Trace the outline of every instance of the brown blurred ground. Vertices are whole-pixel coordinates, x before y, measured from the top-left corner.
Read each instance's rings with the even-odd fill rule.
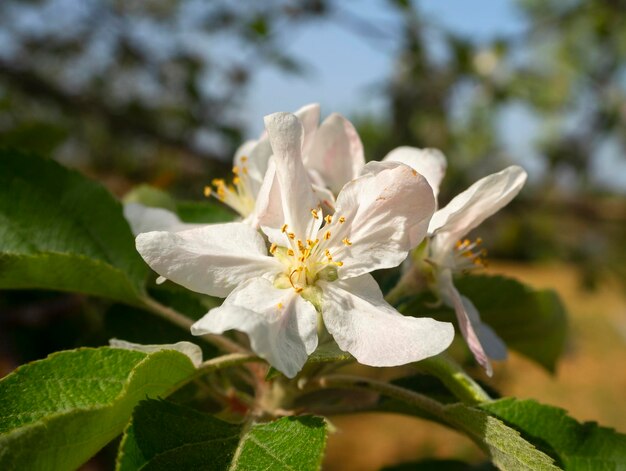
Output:
[[[492,384],[505,395],[534,399],[567,409],[572,416],[580,421],[597,421],[603,425],[613,427],[622,432],[626,432],[626,407],[624,403],[626,387],[626,294],[618,282],[606,282],[593,292],[581,290],[580,279],[574,267],[563,265],[536,266],[508,263],[495,263],[489,267],[489,274],[506,274],[537,288],[554,288],[561,295],[569,311],[569,339],[566,353],[560,361],[556,375],[551,376],[529,361],[513,353],[507,361],[497,365]],[[481,460],[480,453],[469,440],[443,427],[427,422],[398,416],[378,414],[362,414],[331,419],[338,431],[330,437],[324,469],[330,471],[360,471],[377,470],[383,466],[428,457],[461,458],[471,460]]]

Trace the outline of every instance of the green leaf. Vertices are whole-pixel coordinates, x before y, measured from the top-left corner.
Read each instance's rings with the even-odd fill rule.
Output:
[[[599,426],[595,423],[589,422],[581,424],[567,415],[567,411],[554,407],[540,404],[532,400],[517,400],[512,397],[480,405],[482,409],[489,412],[518,430],[527,438],[542,447],[548,454],[552,455],[565,470],[584,471],[609,470],[626,470],[626,436],[611,429]]]
[[[197,371],[186,355],[170,350],[147,354],[142,352],[104,347],[96,349],[81,349],[56,353],[43,360],[24,365],[0,381],[0,470],[75,469],[121,432],[127,423],[136,404],[147,397],[166,396]]]
[[[122,214],[122,207],[102,186],[52,161],[13,151],[0,150],[0,288],[13,289],[35,288],[78,292],[105,297],[137,305],[143,292],[143,284],[148,272],[147,267],[136,251],[132,234]]]
[[[553,290],[535,290],[513,279],[500,276],[469,275],[455,279],[455,287],[475,304],[483,321],[495,330],[509,348],[517,351],[554,373],[557,361],[564,350],[567,330],[565,309],[558,295]],[[410,314],[418,313],[421,315],[451,321],[455,319],[454,311],[444,306],[436,308],[429,307],[423,298],[418,298],[400,307],[401,311]]]
[[[553,459],[521,436],[519,432],[485,411],[478,408],[459,403],[444,405],[442,415],[433,415],[400,400],[383,397],[377,410],[415,416],[438,422],[466,435],[487,452],[493,463],[500,469],[506,471],[555,471],[561,469],[553,464]]]
[[[127,194],[124,198],[124,203],[139,203],[145,206],[161,208],[175,212],[182,221],[189,223],[212,223],[233,221],[235,215],[229,208],[212,198],[201,201],[195,201],[175,200],[171,195],[164,191],[148,185],[140,185]]]
[[[316,470],[320,467],[326,440],[326,426],[323,419],[311,416],[285,417],[269,423],[259,423],[246,428],[228,423],[192,409],[164,401],[149,400],[141,402],[134,411],[131,425],[127,429],[120,448],[117,471],[186,469],[239,470]]]
[[[445,412],[452,423],[464,431],[471,438],[485,449],[489,454],[493,463],[502,471],[555,471],[561,469],[554,465],[553,459],[539,450],[532,444],[520,436],[519,432],[482,410],[462,404],[444,406]]]

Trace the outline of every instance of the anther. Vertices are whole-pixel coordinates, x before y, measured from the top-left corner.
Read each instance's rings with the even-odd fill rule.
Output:
[[[284,307],[283,303],[278,302],[280,303],[277,304],[277,308],[280,309],[282,309]]]
[[[324,219],[326,223],[327,224],[331,224],[332,220],[332,215],[328,214],[330,215],[327,215]]]
[[[292,249],[288,249],[287,252],[288,255],[290,256],[294,256],[295,253],[294,252]]]
[[[234,166],[232,169],[233,174],[238,175],[239,173],[239,168],[238,166]]]
[[[343,262],[341,261],[336,261],[338,262],[334,262],[336,266],[341,267],[343,266]]]
[[[235,176],[232,181],[235,185],[239,185],[241,180],[240,179],[238,176]]]
[[[277,249],[277,245],[276,243],[272,243],[270,247],[269,252],[273,254],[275,253]]]
[[[310,211],[314,219],[319,219],[319,217],[318,213],[316,209],[311,209],[311,211]]]
[[[341,216],[339,219],[339,223],[343,224],[345,221],[346,220],[345,217]]]
[[[248,157],[246,156],[242,156],[240,159],[242,163],[246,163],[248,159]]]
[[[346,237],[341,241],[347,246],[351,246],[352,244],[352,242]]]
[[[294,240],[295,238],[295,233],[291,232],[287,234],[289,238],[290,239]]]
[[[204,196],[208,198],[211,194],[212,193],[212,189],[208,186],[205,186],[203,190],[203,192]]]
[[[284,233],[285,233],[288,227],[288,224],[283,224],[283,226],[281,228],[281,232]]]
[[[331,233],[330,231],[326,231],[323,237],[325,241],[326,240],[329,240],[330,236],[331,238]]]
[[[413,176],[417,176],[418,171],[417,173],[417,171],[413,169],[412,172]]]

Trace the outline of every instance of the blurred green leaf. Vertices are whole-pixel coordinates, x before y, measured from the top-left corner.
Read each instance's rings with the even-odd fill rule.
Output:
[[[513,398],[507,398],[497,401],[483,404],[479,407],[520,431],[523,435],[556,459],[563,469],[571,471],[620,470],[626,469],[626,436],[611,429],[599,426],[592,422],[580,423],[568,416],[565,410],[550,406],[540,404],[532,400],[520,400]]]
[[[255,424],[245,430],[240,425],[233,425],[192,409],[164,401],[149,400],[141,402],[134,411],[132,422],[125,432],[118,457],[117,471],[130,471],[140,469],[160,470],[183,469],[244,470],[318,470],[321,463],[326,439],[326,426],[323,419],[311,416],[285,417],[272,422]]]
[[[143,293],[143,286],[148,270],[135,248],[132,234],[122,214],[121,205],[100,185],[53,161],[10,150],[0,150],[0,288],[13,289],[31,288],[81,292],[136,304]]]
[[[0,469],[76,469],[124,429],[137,402],[147,397],[167,396],[178,384],[193,375],[196,370],[187,355],[171,350],[147,354],[141,352],[104,347],[97,349],[81,349],[56,353],[43,360],[24,365],[0,381]]]

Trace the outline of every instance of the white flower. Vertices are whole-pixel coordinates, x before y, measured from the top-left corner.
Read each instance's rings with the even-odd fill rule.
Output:
[[[426,259],[434,269],[436,290],[446,304],[454,308],[462,334],[475,358],[490,377],[493,371],[489,358],[497,360],[506,358],[506,346],[493,330],[481,321],[478,311],[471,301],[460,294],[453,283],[453,274],[460,272],[464,272],[482,264],[482,252],[476,249],[481,243],[480,239],[473,243],[463,238],[486,219],[508,204],[519,192],[525,183],[527,174],[520,166],[511,166],[501,171],[482,178],[451,200],[447,206],[435,212],[429,224],[429,241]],[[444,175],[446,166],[445,158],[439,151],[429,150],[421,152],[417,150],[411,155],[405,155],[403,159],[397,159],[408,164],[427,178],[433,189],[434,195],[438,194],[440,183]]]
[[[431,319],[404,317],[384,301],[381,291],[369,272],[401,264],[412,246],[423,239],[435,204],[431,189],[424,178],[403,163],[368,163],[362,176],[348,183],[338,194],[335,214],[323,216],[302,159],[306,146],[304,127],[295,115],[278,113],[266,118],[266,126],[274,157],[263,186],[267,188],[267,203],[259,215],[260,227],[271,243],[269,250],[261,234],[248,225],[241,223],[210,225],[177,233],[151,232],[137,237],[137,248],[149,265],[160,274],[192,290],[215,296],[227,297],[222,306],[213,309],[192,327],[194,335],[209,333],[220,334],[233,328],[247,333],[254,351],[287,376],[295,376],[318,345],[318,325],[320,321],[342,350],[350,352],[360,363],[375,366],[393,366],[416,361],[439,353],[449,346],[453,336],[452,325]]]

